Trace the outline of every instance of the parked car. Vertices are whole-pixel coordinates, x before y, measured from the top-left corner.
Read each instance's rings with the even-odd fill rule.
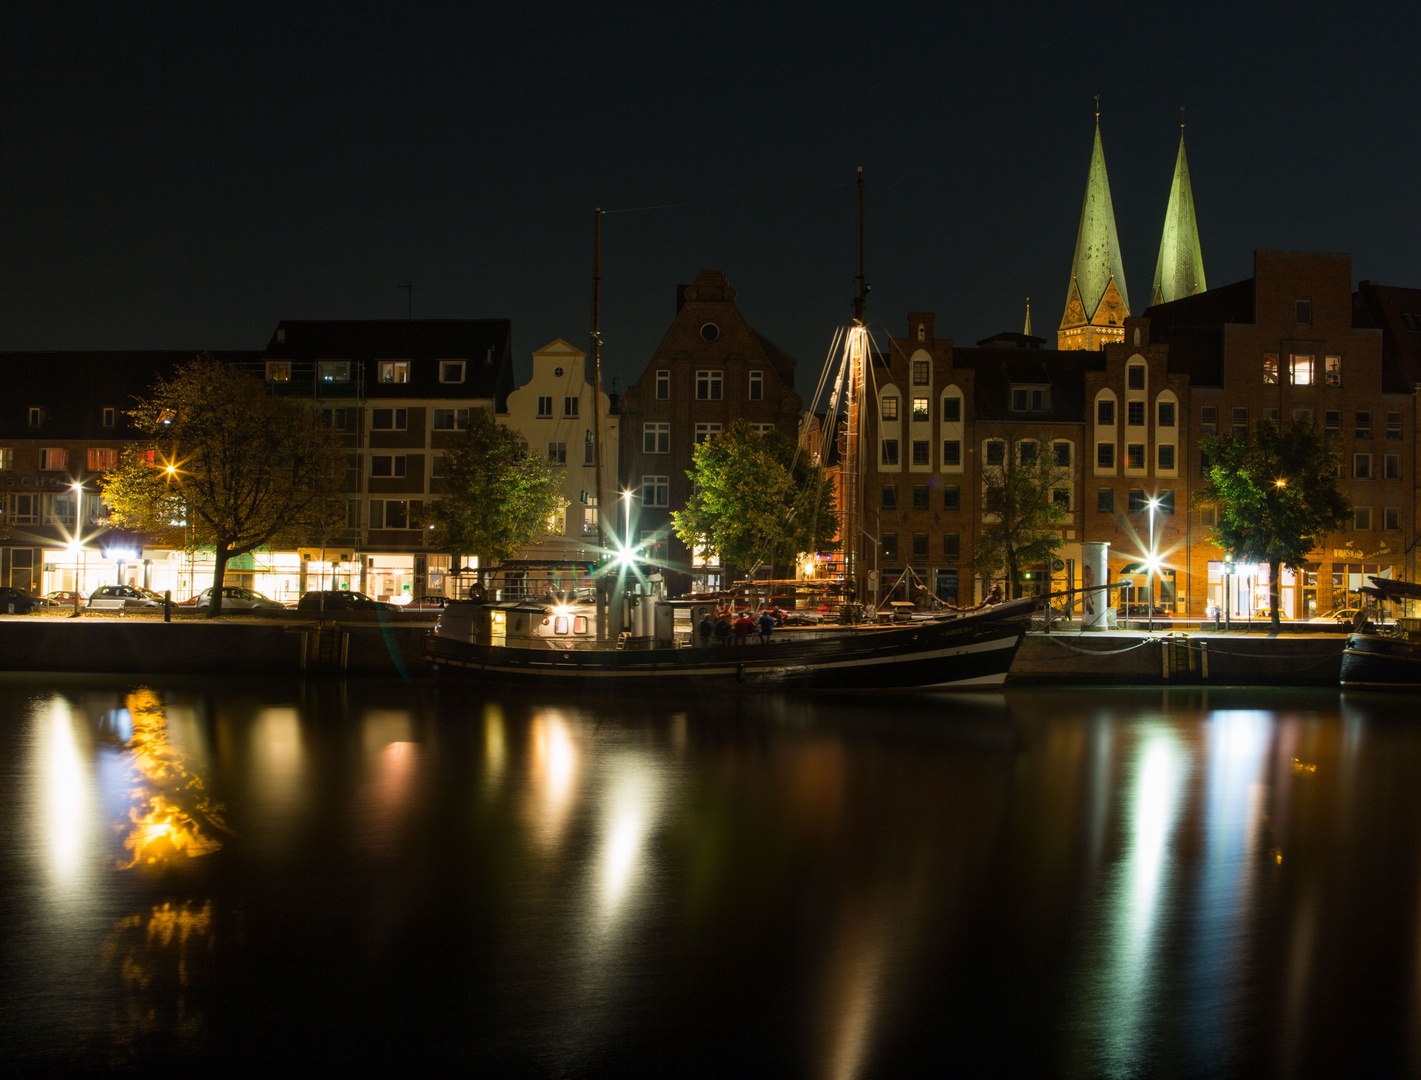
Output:
[[[41,606],[44,602],[38,597],[15,588],[6,586],[0,588],[0,614],[31,614]]]
[[[162,608],[165,600],[162,595],[152,590],[126,585],[106,585],[95,589],[90,595],[87,606],[92,609],[127,610]]]
[[[222,609],[226,611],[247,610],[285,610],[285,605],[253,590],[242,587],[224,586],[222,594]],[[208,608],[211,603],[212,588],[208,588],[195,595],[192,599],[183,602],[184,607]]]
[[[67,590],[48,592],[43,598],[44,603],[50,607],[65,607],[72,608],[84,602],[83,593]]]
[[[442,611],[449,603],[454,602],[450,598],[440,595],[424,595],[412,599],[409,603],[402,605],[400,609],[406,611],[416,611],[435,612]]]
[[[1308,620],[1314,623],[1327,623],[1350,624],[1361,609],[1357,606],[1344,606],[1335,608],[1323,615]]]
[[[309,614],[323,611],[333,613],[381,613],[392,614],[400,610],[397,606],[376,600],[363,593],[344,590],[307,591],[298,601],[297,610]]]

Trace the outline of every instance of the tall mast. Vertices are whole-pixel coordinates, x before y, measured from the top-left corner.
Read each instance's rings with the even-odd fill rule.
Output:
[[[594,380],[594,400],[592,404],[594,416],[594,444],[598,533],[599,548],[605,553],[607,547],[605,524],[605,515],[607,508],[604,504],[603,463],[600,408],[600,401],[602,390],[600,367],[601,337],[600,330],[600,222],[603,211],[597,207],[594,212],[593,326],[591,340]],[[613,513],[617,509],[614,500]]]
[[[843,532],[841,538],[846,556],[845,579],[852,582],[859,597],[863,593],[857,556],[860,540],[861,453],[862,401],[867,345],[867,333],[864,320],[869,287],[866,280],[864,226],[864,187],[863,168],[857,169],[858,225],[858,289],[853,303],[854,321],[847,342],[849,365],[845,449],[842,465],[844,481],[843,506]]]

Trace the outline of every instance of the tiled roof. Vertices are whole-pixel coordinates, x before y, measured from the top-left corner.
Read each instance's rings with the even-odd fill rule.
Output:
[[[956,348],[953,353],[953,366],[971,368],[975,372],[974,416],[980,422],[1085,423],[1086,418],[1084,372],[1104,369],[1104,352],[1001,348]],[[1011,412],[1011,387],[1022,386],[1050,386],[1050,408],[1044,412],[1023,414]]]

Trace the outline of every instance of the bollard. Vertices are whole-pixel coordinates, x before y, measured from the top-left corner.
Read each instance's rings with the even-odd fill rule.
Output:
[[[170,623],[171,621],[171,590],[165,590],[164,595],[164,621]]]

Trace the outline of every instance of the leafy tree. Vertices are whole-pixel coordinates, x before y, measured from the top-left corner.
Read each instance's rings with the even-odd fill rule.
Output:
[[[694,489],[685,509],[671,514],[676,535],[689,547],[704,543],[727,567],[746,568],[761,560],[783,565],[801,553],[831,550],[838,546],[835,536],[837,527],[834,489],[824,470],[797,451],[795,443],[778,432],[758,433],[742,420],[736,420],[719,435],[696,446],[689,475]]]
[[[118,468],[104,476],[101,489],[114,523],[178,543],[188,540],[195,546],[213,546],[216,558],[210,615],[220,614],[222,589],[228,560],[259,548],[320,537],[343,511],[344,460],[338,437],[308,401],[270,396],[261,381],[204,354],[181,366],[171,379],[160,379],[129,414],[146,439],[123,450]]]
[[[448,447],[444,460],[444,498],[432,503],[433,543],[448,552],[478,556],[481,565],[508,559],[548,529],[549,520],[566,505],[560,493],[562,469],[546,458],[527,450],[516,431],[497,425],[483,410],[470,410],[469,427]]]
[[[1073,483],[1070,467],[1057,464],[1050,434],[1019,439],[1010,431],[1001,438],[1002,461],[986,464],[980,469],[983,488],[983,525],[974,546],[973,573],[990,579],[1005,571],[1010,598],[1021,596],[1021,569],[1049,563],[1063,542],[1061,529],[1066,519],[1067,507],[1056,495],[1057,490],[1069,491]]]
[[[1218,545],[1245,563],[1265,562],[1269,566],[1271,625],[1275,631],[1280,621],[1279,578],[1282,564],[1301,572],[1309,554],[1320,546],[1326,535],[1346,526],[1352,505],[1339,488],[1335,477],[1343,455],[1340,438],[1327,435],[1314,421],[1293,421],[1282,425],[1260,420],[1249,431],[1204,437],[1199,441],[1209,463],[1205,471],[1206,485],[1195,501],[1217,511],[1213,535]]]

